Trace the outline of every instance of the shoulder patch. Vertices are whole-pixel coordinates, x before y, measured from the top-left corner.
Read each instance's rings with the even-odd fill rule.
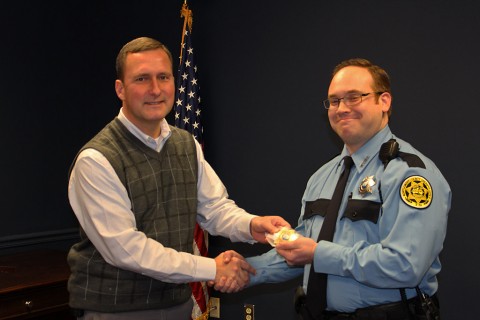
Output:
[[[400,188],[400,195],[403,201],[409,206],[420,209],[426,209],[430,204],[432,199],[433,193],[430,183],[422,176],[410,176],[404,180]]]

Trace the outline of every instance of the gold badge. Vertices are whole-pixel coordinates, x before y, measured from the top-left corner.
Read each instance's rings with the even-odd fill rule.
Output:
[[[421,209],[427,208],[430,204],[433,196],[431,186],[428,181],[424,178],[420,176],[411,176],[404,181],[400,189],[400,194],[403,201],[409,206]]]
[[[359,193],[363,195],[364,195],[367,193],[372,193],[372,188],[376,183],[374,176],[368,176],[364,178],[360,185],[359,189]]]

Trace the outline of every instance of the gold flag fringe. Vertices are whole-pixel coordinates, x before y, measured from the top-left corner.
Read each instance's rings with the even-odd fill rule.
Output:
[[[188,6],[185,1],[183,5],[182,4],[181,14],[181,18],[184,18],[184,23],[182,35],[180,54],[180,60],[181,58],[183,53],[185,32],[187,31],[187,24],[188,26],[188,30],[190,33],[192,29],[193,15],[192,10],[188,9]]]
[[[210,313],[211,309],[211,301],[209,301],[207,306],[207,310],[201,315],[194,320],[208,320],[209,318]]]

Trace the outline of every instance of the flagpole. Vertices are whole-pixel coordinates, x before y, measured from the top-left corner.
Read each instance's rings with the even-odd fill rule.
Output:
[[[203,148],[203,128],[201,124],[201,104],[199,92],[199,86],[196,75],[197,69],[193,59],[193,49],[191,45],[191,41],[193,16],[192,10],[188,9],[187,0],[184,0],[180,13],[184,19],[181,42],[180,55],[180,64],[178,69],[176,102],[175,109],[175,126],[191,132]],[[209,288],[204,280],[190,283],[192,291],[192,299],[194,302],[191,319],[198,320],[204,320],[209,319],[211,303],[209,299]],[[202,229],[196,222],[193,236],[194,240],[192,244],[194,254],[202,256],[208,256],[208,233]]]

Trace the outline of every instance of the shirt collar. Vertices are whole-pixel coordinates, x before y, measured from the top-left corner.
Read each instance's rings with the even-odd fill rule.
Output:
[[[171,131],[170,127],[165,119],[162,119],[160,123],[161,129],[161,133],[158,138],[154,138],[144,133],[129,120],[126,117],[123,112],[123,108],[121,108],[118,115],[118,118],[127,129],[136,137],[146,145],[155,150],[160,151],[161,147],[164,143],[171,135]]]
[[[365,144],[351,156],[354,162],[355,166],[355,170],[361,172],[365,166],[374,158],[378,155],[381,145],[385,142],[394,137],[388,125],[376,134]],[[345,145],[339,159],[340,161],[346,156],[350,155]]]

